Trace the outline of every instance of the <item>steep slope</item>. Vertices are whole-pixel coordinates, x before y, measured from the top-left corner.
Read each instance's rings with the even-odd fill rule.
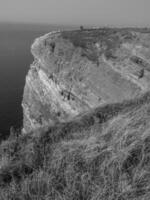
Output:
[[[77,117],[73,121],[62,123],[57,123],[57,125],[48,127],[44,129],[40,129],[21,136],[14,135],[0,145],[0,199],[8,200],[13,199],[21,200],[26,199],[30,200],[37,199],[48,200],[46,199],[57,200],[111,200],[148,200],[150,197],[150,123],[150,91],[139,98],[121,103],[108,104],[104,106],[96,108],[85,114]]]
[[[130,99],[139,96],[139,94],[149,90],[150,78],[150,48],[149,39],[150,35],[149,31],[129,29],[91,29],[87,30],[67,31],[57,32],[53,32],[36,39],[31,48],[31,51],[34,57],[34,61],[29,70],[26,80],[22,105],[24,114],[24,132],[28,132],[39,128],[51,125],[57,122],[64,122],[76,116],[100,105],[107,103],[120,102],[125,99]]]

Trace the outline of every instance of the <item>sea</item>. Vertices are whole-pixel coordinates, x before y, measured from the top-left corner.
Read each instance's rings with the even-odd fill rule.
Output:
[[[28,71],[31,63],[33,62],[33,58],[30,51],[31,44],[33,43],[34,39],[48,32],[60,29],[70,29],[71,27],[43,24],[23,24],[1,23],[0,26],[0,138],[2,137],[4,138],[8,136],[10,132],[10,128],[13,127],[16,129],[20,129],[22,127],[23,117],[23,113],[21,105],[22,100],[23,96],[23,92],[25,83],[25,78]]]

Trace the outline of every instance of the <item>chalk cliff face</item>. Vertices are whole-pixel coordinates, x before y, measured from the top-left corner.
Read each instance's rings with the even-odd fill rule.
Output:
[[[92,29],[90,30],[67,31],[59,32],[52,32],[36,39],[31,48],[31,51],[34,57],[34,61],[31,65],[30,69],[26,77],[26,81],[22,103],[24,116],[23,124],[24,132],[28,132],[38,128],[48,126],[59,121],[64,122],[73,118],[78,115],[98,106],[105,103],[116,102],[136,97],[141,93],[149,90],[150,82],[150,35],[147,31],[141,30],[115,29]]]

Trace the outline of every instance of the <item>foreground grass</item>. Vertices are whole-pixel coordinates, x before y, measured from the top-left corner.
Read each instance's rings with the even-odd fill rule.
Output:
[[[8,140],[2,142],[0,146],[0,200],[66,200],[128,200],[126,199],[146,200],[150,199],[150,92],[137,99],[116,104],[108,105],[98,108],[84,115],[78,117],[71,122],[60,124],[24,135],[13,134]]]

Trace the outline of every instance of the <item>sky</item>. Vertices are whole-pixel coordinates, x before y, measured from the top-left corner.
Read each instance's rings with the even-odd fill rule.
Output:
[[[41,23],[57,24],[70,25],[82,25],[105,26],[141,26],[145,27],[146,26],[150,27],[150,0],[0,0],[0,21],[8,22]]]

